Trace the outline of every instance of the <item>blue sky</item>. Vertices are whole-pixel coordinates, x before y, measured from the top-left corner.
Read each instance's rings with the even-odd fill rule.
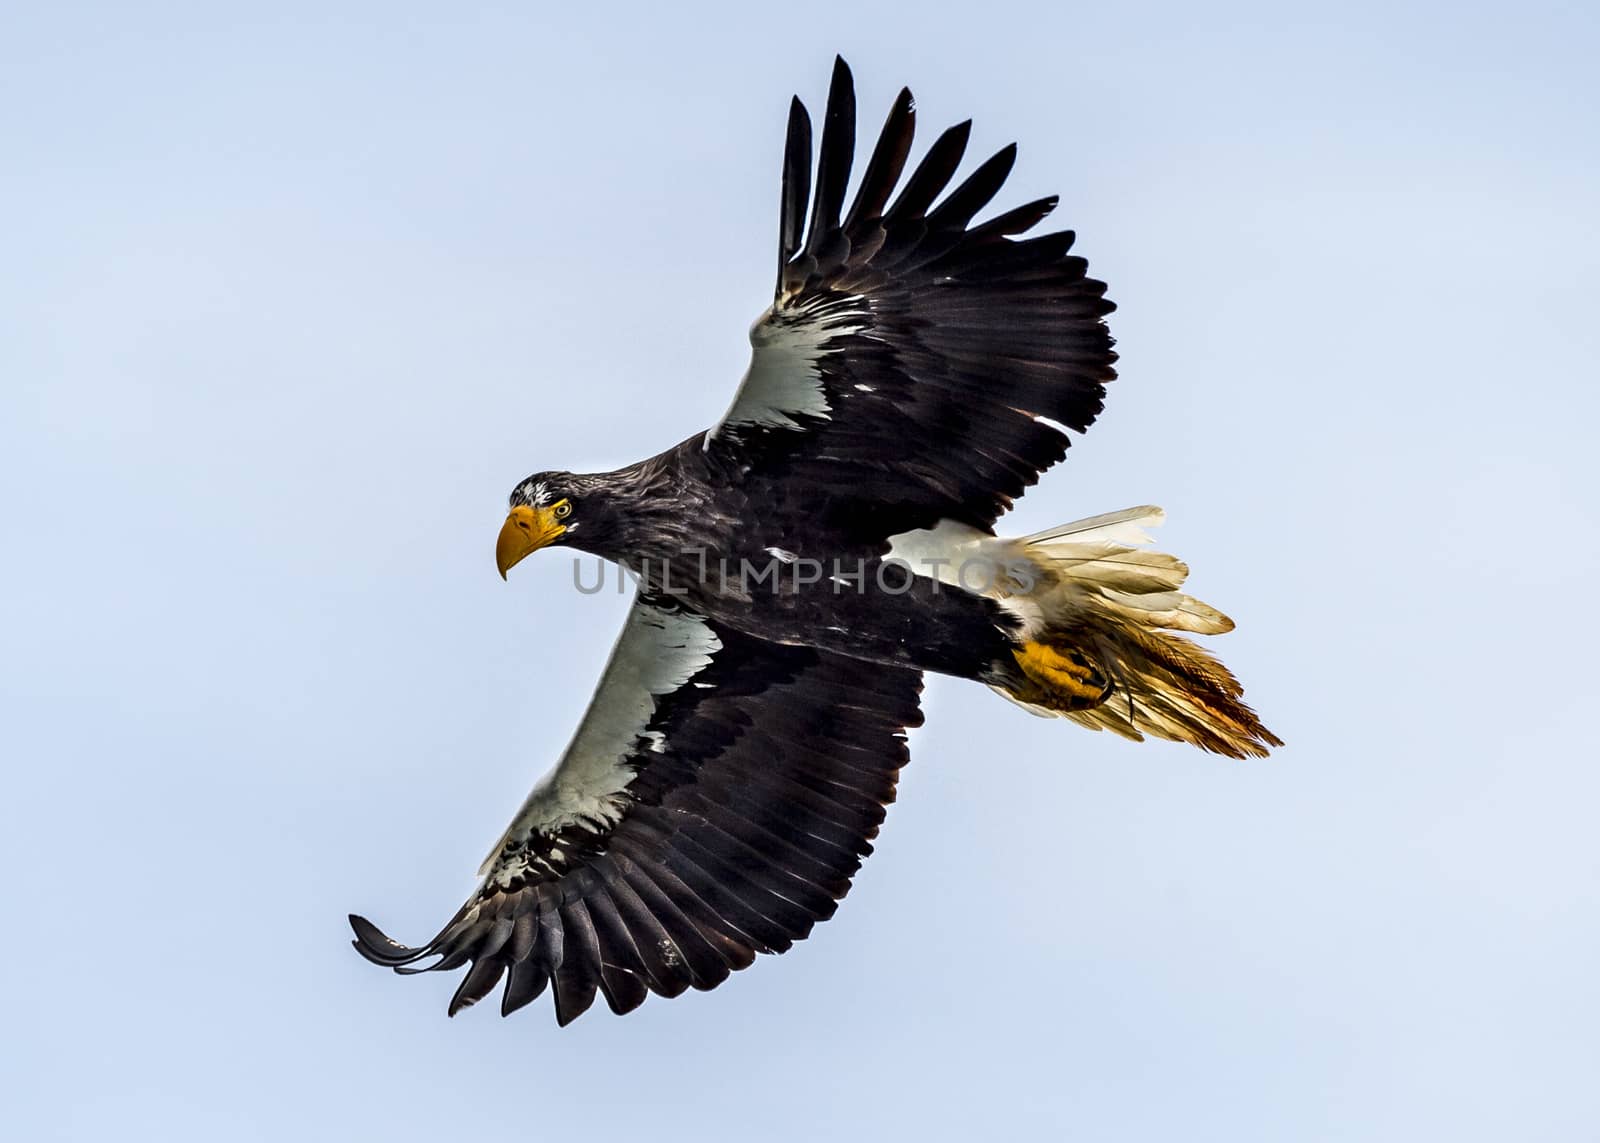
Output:
[[[0,39],[0,474],[8,513],[0,588],[5,1010],[0,1067],[8,1134],[27,1139],[304,1139],[465,1135],[958,1139],[1025,1131],[1092,1140],[1574,1140],[1600,1131],[1600,850],[1592,721],[1600,168],[1594,137],[1596,16],[1576,5],[994,5],[536,11],[533,5],[278,5],[224,17],[209,4],[59,5],[9,12]],[[430,936],[469,890],[477,862],[574,726],[626,608],[619,596],[578,596],[565,560],[533,558],[503,585],[489,555],[510,486],[533,469],[608,469],[690,435],[720,414],[747,359],[746,327],[769,297],[784,107],[795,90],[819,110],[836,50],[854,65],[865,123],[910,84],[925,132],[972,115],[975,150],[1021,142],[1010,202],[1052,192],[1114,300],[1123,369],[1102,419],[1018,509],[1014,531],[1147,501],[1169,509],[1161,543],[1193,564],[1192,588],[1240,621],[1217,645],[1288,748],[1246,765],[1163,744],[1137,746],[1025,716],[980,688],[937,679],[881,844],[834,921],[716,991],[556,1029],[545,1004],[504,1022],[487,1007],[445,1020],[453,978],[395,979],[350,951],[343,914],[361,910],[404,940]]]

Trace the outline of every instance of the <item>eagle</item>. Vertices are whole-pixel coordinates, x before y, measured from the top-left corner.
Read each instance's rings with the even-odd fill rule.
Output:
[[[907,176],[916,114],[910,90],[898,93],[847,206],[857,123],[852,73],[836,59],[814,169],[811,118],[797,96],[791,103],[782,163],[776,293],[751,329],[752,360],[725,414],[714,426],[641,462],[606,473],[539,472],[514,486],[495,550],[500,575],[539,549],[565,547],[615,562],[638,584],[631,610],[585,715],[555,767],[537,783],[484,863],[475,892],[430,942],[406,947],[354,914],[355,949],[397,973],[466,970],[447,1008],[451,1016],[503,986],[501,1009],[507,1016],[550,990],[561,1026],[590,1009],[598,993],[620,1015],[648,998],[711,989],[763,953],[782,953],[837,909],[893,801],[926,671],[978,681],[1031,712],[1140,740],[1148,735],[1243,759],[1282,744],[1245,704],[1236,677],[1186,635],[1219,635],[1234,626],[1223,613],[1181,591],[1188,566],[1146,546],[1161,509],[1143,505],[1015,538],[997,536],[995,523],[1099,415],[1116,358],[1105,318],[1114,308],[1066,232],[1032,233],[1058,203],[1053,195],[973,221],[1003,187],[1017,152],[1007,145],[950,189],[968,143],[970,120],[940,133]]]

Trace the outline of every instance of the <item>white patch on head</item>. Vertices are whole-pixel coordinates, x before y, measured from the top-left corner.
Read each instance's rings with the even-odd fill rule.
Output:
[[[766,553],[785,564],[793,564],[798,557],[794,553],[782,548],[776,547],[768,547],[764,549]]]
[[[650,741],[652,751],[664,751],[667,742],[661,732],[647,729],[660,697],[676,691],[710,663],[722,643],[705,619],[693,613],[667,610],[636,600],[575,737],[553,770],[536,785],[479,872],[501,886],[508,885],[529,866],[531,856],[525,848],[499,862],[508,841],[526,841],[535,833],[551,834],[565,827],[580,824],[602,831],[620,819],[624,801],[621,794],[636,772],[627,762],[642,737]]]
[[[708,442],[729,426],[758,425],[792,429],[804,427],[795,417],[829,418],[831,408],[824,388],[820,363],[831,342],[838,336],[868,328],[868,315],[864,298],[854,296],[812,303],[798,310],[766,310],[751,327],[752,359],[731,406],[707,436]]]
[[[513,499],[520,495],[521,500],[532,506],[547,506],[551,501],[552,495],[545,481],[528,480],[517,486],[513,495]]]

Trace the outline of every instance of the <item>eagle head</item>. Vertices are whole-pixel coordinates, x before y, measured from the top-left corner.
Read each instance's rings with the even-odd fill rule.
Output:
[[[553,544],[564,543],[580,525],[582,513],[581,480],[573,474],[556,471],[534,474],[518,484],[510,494],[508,515],[500,531],[496,545],[496,565],[504,579],[510,568],[535,551]]]

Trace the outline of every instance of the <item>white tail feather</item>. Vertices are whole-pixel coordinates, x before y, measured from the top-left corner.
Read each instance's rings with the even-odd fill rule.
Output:
[[[1229,671],[1199,646],[1169,631],[1215,636],[1234,629],[1232,620],[1214,607],[1178,590],[1187,578],[1189,567],[1175,556],[1140,547],[1153,542],[1144,529],[1160,525],[1166,516],[1158,506],[1140,506],[1072,522],[1009,543],[1042,574],[1029,600],[1004,601],[1026,621],[1034,638],[1077,648],[1098,663],[1115,685],[1110,698],[1091,708],[1055,711],[1023,703],[1038,713],[1059,715],[1096,730],[1105,729],[1137,741],[1149,735],[1239,757],[1264,755],[1268,746],[1281,744],[1240,699],[1242,689]]]
[[[1228,670],[1197,644],[1172,632],[1214,636],[1233,629],[1233,620],[1209,605],[1179,590],[1190,572],[1183,560],[1147,547],[1152,541],[1145,529],[1160,525],[1166,516],[1159,507],[1144,505],[1079,520],[1016,539],[998,538],[969,525],[944,520],[934,528],[891,536],[890,556],[924,568],[947,584],[960,584],[957,568],[974,557],[997,567],[1029,570],[1027,585],[1013,575],[992,578],[985,593],[1022,621],[1019,642],[1078,652],[1098,666],[1111,685],[1109,696],[1095,706],[1093,693],[1056,694],[1036,675],[1015,694],[998,685],[995,690],[1037,715],[1065,718],[1140,741],[1146,735],[1189,743],[1235,757],[1260,756],[1279,741],[1241,700],[1242,688]]]
[[[1022,538],[1022,543],[1039,546],[1063,539],[1084,540],[1103,540],[1128,545],[1139,545],[1153,542],[1142,527],[1159,527],[1165,520],[1165,510],[1155,505],[1144,505],[1098,515],[1056,526]]]
[[[1189,575],[1188,565],[1170,554],[1136,548],[1154,541],[1142,528],[1159,526],[1166,519],[1162,508],[1147,505],[1092,517],[1039,532],[1020,541],[1029,560],[1063,578],[1066,593],[1074,589],[1100,598],[1101,602],[1132,622],[1205,634],[1223,634],[1234,627],[1231,620],[1215,608],[1177,590]],[[1069,608],[1073,601],[1061,600]]]

